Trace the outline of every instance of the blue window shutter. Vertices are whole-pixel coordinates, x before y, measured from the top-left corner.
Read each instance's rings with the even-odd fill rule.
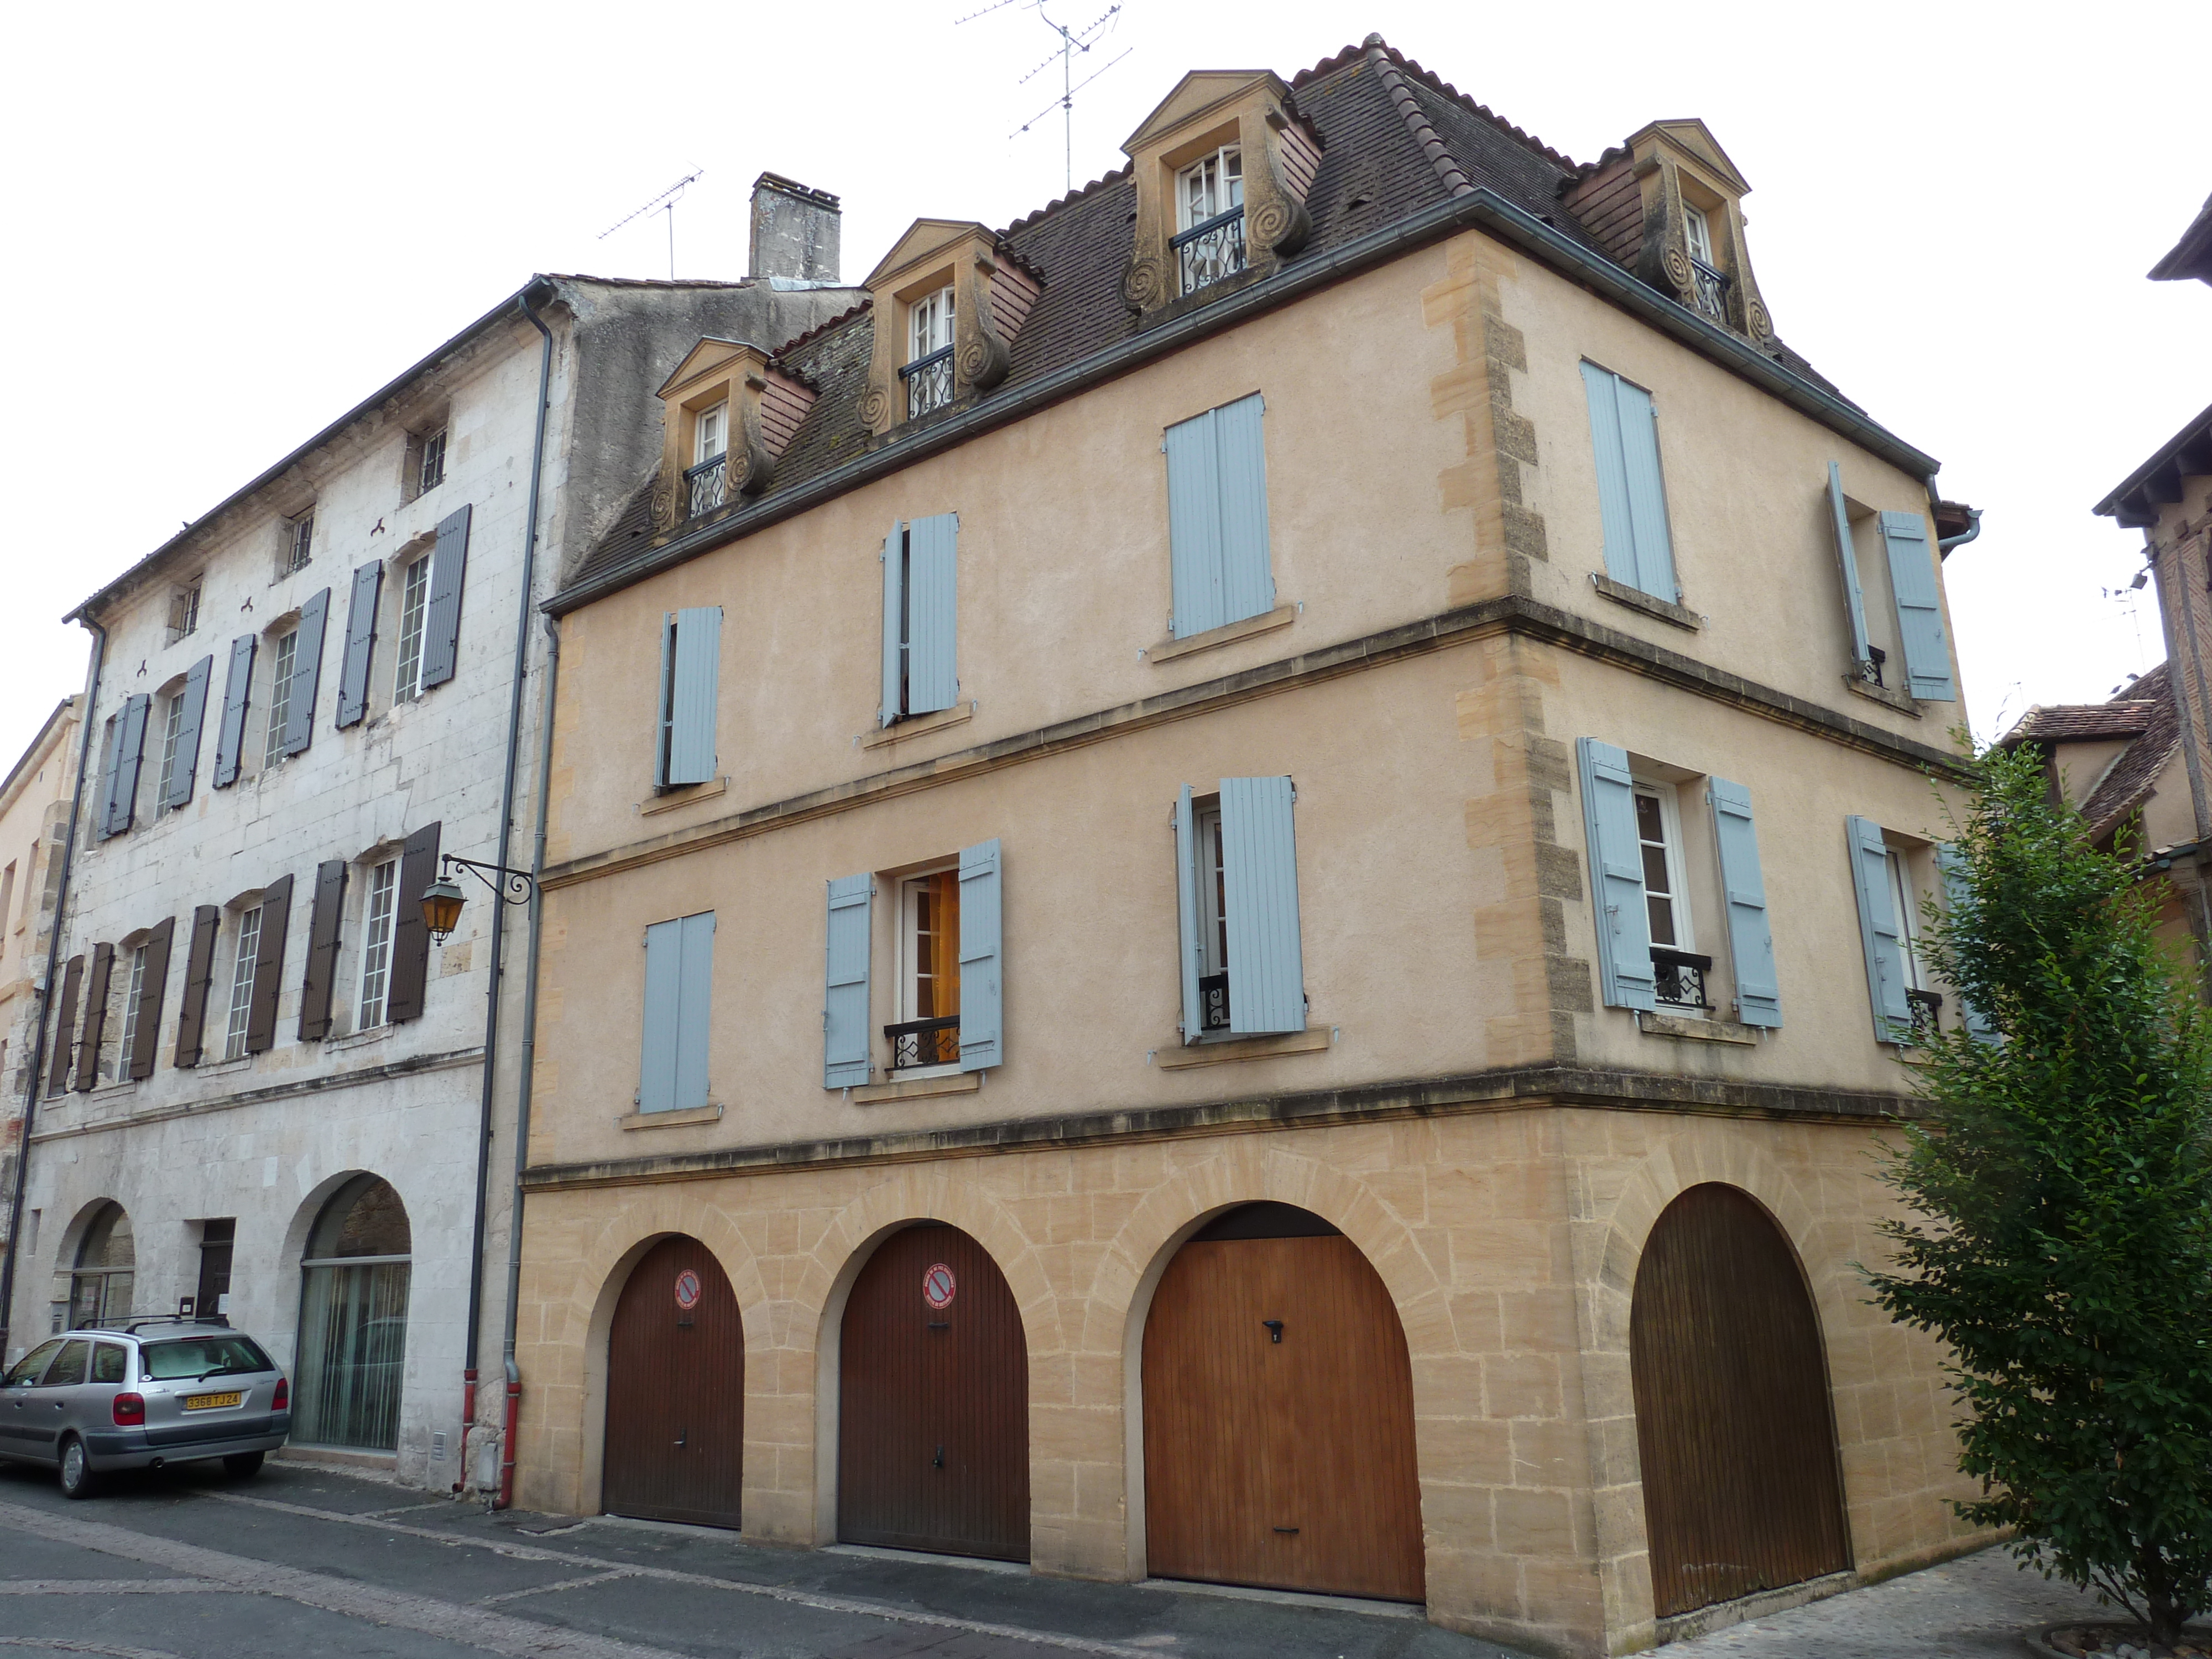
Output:
[[[909,526],[906,601],[908,620],[908,692],[906,714],[919,714],[951,708],[957,700],[957,514],[948,514],[913,520]],[[963,1014],[966,1012],[966,990],[963,988]]]
[[[865,873],[831,880],[828,884],[826,943],[826,981],[823,1022],[825,1060],[824,1087],[832,1089],[867,1085],[872,1075],[869,1006],[870,923],[872,878]]]
[[[1202,948],[1197,845],[1192,791],[1188,783],[1181,787],[1175,810],[1174,823],[1177,879],[1178,933],[1177,948],[1180,968],[1182,1042],[1187,1045],[1197,1042],[1204,1029],[1200,989]]]
[[[177,742],[167,775],[161,782],[161,805],[173,808],[188,803],[192,793],[213,661],[211,654],[195,663],[188,672],[185,684],[179,694],[183,704]]]
[[[665,613],[661,643],[655,737],[654,787],[660,788],[669,787],[669,764],[673,733],[674,700],[673,694],[674,663],[677,627],[676,613]]]
[[[676,1104],[682,963],[682,921],[670,921],[647,926],[645,935],[645,973],[639,1108],[642,1113],[672,1109]]]
[[[1611,372],[1585,361],[1582,365],[1595,460],[1607,572],[1612,579],[1672,603],[1679,601],[1656,427],[1656,411],[1649,393]]]
[[[331,594],[326,587],[312,595],[301,608],[290,691],[281,752],[287,757],[303,752],[311,742],[315,702],[319,693],[320,665]]]
[[[1204,632],[1228,622],[1223,582],[1223,557],[1218,452],[1214,432],[1218,411],[1211,411],[1166,428],[1163,443],[1167,459],[1172,605],[1171,632],[1177,639]]]
[[[1962,859],[1951,843],[1939,844],[1936,850],[1936,863],[1945,889],[1947,905],[1954,911],[1961,902],[1965,890],[1966,879]],[[1992,1019],[1966,999],[1963,990],[1959,990],[1960,1018],[1966,1030],[1978,1042],[1996,1042],[2000,1035]]]
[[[220,720],[212,786],[219,789],[234,784],[239,775],[258,636],[249,634],[234,639],[230,651],[223,707]]]
[[[996,838],[961,850],[959,868],[960,1064],[963,1072],[983,1070],[1003,1062],[1003,949],[1000,842]]]
[[[1880,519],[1897,608],[1900,639],[1906,661],[1911,694],[1918,700],[1956,701],[1934,560],[1923,515],[1885,510]]]
[[[673,614],[673,664],[665,684],[667,733],[664,785],[672,787],[711,781],[715,775],[720,641],[723,614],[720,606],[684,609]]]
[[[1831,460],[1828,471],[1829,502],[1850,627],[1854,665],[1863,665],[1871,660],[1863,594],[1841,479],[1839,463]]]
[[[1267,613],[1275,605],[1271,570],[1263,428],[1264,401],[1256,393],[1213,411],[1220,506],[1223,623]]]
[[[135,805],[139,784],[150,697],[143,693],[128,698],[118,717],[112,799],[109,811],[107,834],[119,834],[130,829],[135,819]]]
[[[1880,1040],[1893,1042],[1907,1040],[1911,1021],[1899,919],[1893,915],[1883,833],[1871,820],[1854,815],[1847,817],[1847,837],[1875,1028]]]
[[[885,541],[883,555],[883,614],[882,682],[879,726],[888,726],[906,714],[905,677],[908,620],[905,580],[907,526],[896,523]]]
[[[439,523],[425,618],[421,664],[421,684],[425,690],[451,680],[457,671],[458,637],[472,508],[465,504]]]
[[[1293,822],[1293,788],[1289,776],[1222,779],[1220,791],[1231,1030],[1237,1035],[1303,1031],[1306,1025]]]
[[[1776,962],[1750,798],[1744,786],[1713,776],[1709,781],[1735,975],[1739,1022],[1749,1025],[1778,1029],[1783,1024]]]
[[[1590,737],[1578,739],[1577,757],[1583,804],[1602,999],[1604,1005],[1649,1011],[1655,1007],[1656,977],[1650,957],[1650,915],[1642,875],[1641,848],[1637,829],[1632,778],[1626,750]]]
[[[347,632],[341,665],[336,726],[341,730],[359,723],[365,718],[383,570],[381,561],[372,561],[356,568],[351,584]]]
[[[712,1021],[711,981],[715,914],[710,911],[684,917],[678,925],[676,1036],[672,1071],[673,1105],[679,1109],[703,1107],[708,1103],[708,1048]]]

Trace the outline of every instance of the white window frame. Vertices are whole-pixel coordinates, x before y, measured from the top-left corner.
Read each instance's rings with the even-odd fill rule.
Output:
[[[393,695],[394,703],[410,701],[422,695],[420,683],[427,625],[427,611],[435,550],[425,551],[401,568],[399,583],[400,595]]]
[[[190,582],[179,585],[173,591],[168,629],[168,642],[173,643],[196,631],[203,591],[204,577],[196,576]]]
[[[694,421],[694,466],[702,465],[727,453],[728,400],[725,399],[698,412]]]
[[[155,779],[156,811],[170,805],[162,799],[167,791],[180,737],[185,703],[185,688],[180,686],[177,692],[164,700],[163,728],[161,763]]]
[[[916,362],[953,343],[955,322],[955,291],[951,284],[912,303],[909,307],[909,363]]]
[[[288,574],[304,569],[312,561],[316,510],[311,507],[287,522],[284,571]]]
[[[442,424],[434,429],[425,433],[421,441],[416,488],[416,495],[426,494],[443,484],[446,474],[446,459],[449,427]]]
[[[1218,795],[1202,804],[1194,801],[1192,821],[1198,869],[1194,872],[1200,899],[1200,973],[1208,976],[1224,972],[1228,966],[1225,930],[1225,881],[1221,834],[1221,811]]]
[[[1177,232],[1185,231],[1245,204],[1240,144],[1232,143],[1223,146],[1180,169],[1176,177]],[[1195,213],[1192,201],[1194,180],[1212,204],[1206,213]]]
[[[240,913],[235,934],[229,1003],[226,1012],[224,1060],[244,1057],[256,977],[255,970],[263,920],[263,906],[258,903]]]
[[[898,960],[896,1002],[900,1024],[925,1018],[919,1011],[920,951],[919,899],[932,878],[954,874],[953,890],[957,896],[958,862],[957,859],[902,877],[897,886]],[[927,1066],[893,1068],[895,1076],[906,1079],[957,1074],[961,1068],[957,1060]],[[952,950],[957,962],[958,948],[957,934]]]
[[[1711,220],[1707,210],[1685,200],[1684,208],[1686,239],[1691,256],[1711,269],[1716,264],[1711,234]]]
[[[1885,854],[1890,901],[1896,910],[1901,958],[1908,990],[1929,990],[1929,976],[1921,957],[1917,896],[1914,890],[1909,861],[1911,851],[1886,841]]]
[[[1653,928],[1653,945],[1686,954],[1697,954],[1696,933],[1688,890],[1677,785],[1638,776],[1632,781],[1636,796],[1654,800],[1660,811],[1662,860],[1669,886],[1663,896],[1669,903],[1675,939],[1670,943],[1661,942]],[[1640,812],[1638,816],[1639,866],[1643,849],[1653,844],[1644,837]],[[1647,926],[1650,889],[1646,881]]]
[[[138,1016],[147,963],[148,945],[143,942],[131,949],[129,972],[126,976],[118,1045],[112,1080],[118,1082],[128,1080],[137,1028]]]
[[[396,899],[398,859],[381,860],[368,871],[365,889],[362,936],[363,941],[358,988],[356,1030],[366,1030],[388,1023],[388,1000],[396,919]]]
[[[283,746],[284,728],[289,720],[292,686],[298,646],[299,629],[297,623],[271,641],[271,678],[268,703],[268,725],[264,738],[263,766],[270,766],[284,758]]]

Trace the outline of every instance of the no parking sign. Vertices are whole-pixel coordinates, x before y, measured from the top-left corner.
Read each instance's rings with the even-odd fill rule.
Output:
[[[954,1300],[957,1291],[956,1276],[948,1264],[939,1262],[931,1266],[923,1275],[922,1291],[925,1300],[932,1309],[941,1311],[949,1307]]]
[[[676,1303],[680,1310],[689,1311],[696,1307],[701,1297],[701,1282],[696,1272],[686,1268],[678,1273],[674,1282],[674,1292]]]

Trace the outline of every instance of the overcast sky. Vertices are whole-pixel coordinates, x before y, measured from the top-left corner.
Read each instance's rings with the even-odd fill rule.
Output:
[[[0,131],[6,194],[4,458],[10,514],[0,597],[0,768],[11,764],[58,699],[82,684],[88,637],[61,614],[540,270],[666,276],[666,218],[599,234],[684,174],[704,167],[673,214],[678,276],[743,276],[748,186],[767,167],[842,196],[845,275],[858,280],[916,215],[1008,222],[1062,192],[1059,112],[1012,137],[1057,96],[1053,35],[1023,0],[960,24],[990,0],[703,8],[434,6],[55,6],[13,13]],[[2212,7],[2191,0],[2078,10],[1918,3],[1674,13],[1609,0],[1563,6],[1127,0],[1078,77],[1127,52],[1076,100],[1073,155],[1079,184],[1121,163],[1118,145],[1187,69],[1270,67],[1287,76],[1373,31],[1553,148],[1585,161],[1656,118],[1703,117],[1747,179],[1750,247],[1778,332],[1890,429],[1942,460],[1940,491],[1987,509],[1982,539],[1950,558],[1948,580],[1973,725],[1984,735],[2033,702],[2099,699],[2162,656],[2154,605],[2113,598],[2141,568],[2141,537],[2091,515],[2093,504],[2212,398],[2212,288],[2142,280],[2212,189],[2201,98],[2186,95],[2212,47]],[[1048,15],[1080,27],[1109,0],[1072,0]]]

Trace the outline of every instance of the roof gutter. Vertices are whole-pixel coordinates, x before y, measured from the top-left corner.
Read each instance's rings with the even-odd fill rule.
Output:
[[[1953,549],[1974,542],[1981,532],[1984,509],[1966,507],[1969,517],[1969,528],[1953,537],[1939,538],[1938,544],[1939,555],[1946,556]]]
[[[1880,458],[1923,481],[1933,477],[1941,463],[1907,444],[1841,399],[1795,374],[1735,336],[1646,286],[1636,276],[1486,188],[1440,202],[1313,259],[1296,262],[1267,280],[1165,323],[830,470],[787,492],[782,491],[653,549],[635,562],[556,593],[543,608],[558,617],[711,550],[811,509],[858,486],[917,463],[1295,300],[1473,227],[1487,230]]]

